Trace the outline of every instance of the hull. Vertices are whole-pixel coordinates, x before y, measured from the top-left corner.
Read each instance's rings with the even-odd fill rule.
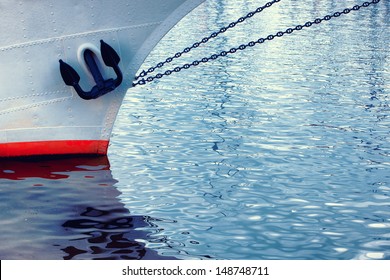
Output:
[[[107,153],[111,132],[122,101],[135,75],[142,63],[154,47],[169,30],[182,18],[205,0],[161,0],[67,1],[19,1],[6,0],[1,3],[2,15],[0,22],[3,32],[0,37],[0,157],[10,157],[44,155],[95,154],[103,155]],[[80,77],[80,86],[87,89],[93,87],[95,82],[82,56],[86,50],[92,50],[103,77],[114,77],[116,73],[110,68],[105,66],[100,54],[99,45],[100,39],[108,43],[120,56],[120,67],[123,73],[124,80],[116,89],[96,99],[86,100],[79,97],[74,88],[65,85],[60,73],[58,61],[63,60],[72,65]]]

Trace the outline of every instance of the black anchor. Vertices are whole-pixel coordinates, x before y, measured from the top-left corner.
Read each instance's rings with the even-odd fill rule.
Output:
[[[59,60],[60,65],[60,69],[61,75],[66,85],[73,86],[76,91],[81,98],[88,100],[95,99],[112,91],[116,88],[122,83],[123,77],[122,73],[119,67],[120,57],[113,48],[102,40],[100,40],[101,46],[100,46],[102,58],[106,66],[113,68],[116,74],[116,79],[110,79],[104,80],[104,79],[97,65],[94,57],[94,53],[88,49],[84,51],[84,58],[96,84],[88,93],[84,91],[79,84],[80,78],[77,72],[73,67],[66,63],[62,60]]]

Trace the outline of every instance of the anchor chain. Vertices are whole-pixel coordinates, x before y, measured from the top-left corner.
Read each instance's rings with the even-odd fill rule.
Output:
[[[305,28],[308,28],[314,25],[319,24],[326,21],[348,14],[353,11],[357,11],[363,8],[369,7],[370,5],[379,3],[381,0],[372,0],[372,1],[364,3],[360,5],[356,5],[351,8],[347,8],[340,12],[336,12],[332,14],[327,15],[322,18],[317,18],[313,21],[309,21],[302,25],[298,25],[292,28],[289,28],[284,31],[280,31],[275,34],[271,34],[264,38],[260,38],[255,41],[251,41],[238,47],[234,47],[226,51],[222,51],[219,53],[214,54],[208,57],[205,57],[199,60],[195,60],[191,63],[188,63],[181,66],[175,67],[174,69],[165,71],[165,72],[156,74],[155,76],[151,76],[147,78],[143,78],[136,82],[133,82],[133,87],[145,84],[164,77],[181,71],[184,69],[188,69],[213,60],[244,50],[249,47],[253,47],[258,44],[262,44],[266,42],[285,35],[291,34],[295,31],[299,31]],[[153,72],[157,68],[161,68],[164,64],[159,63],[156,67],[151,67],[148,71],[144,71],[140,74],[145,73],[142,77],[144,77],[149,73]],[[266,5],[270,3],[275,3],[281,0],[267,3]],[[140,75],[136,80],[142,76]]]
[[[221,28],[219,31],[215,32],[195,43],[191,47],[186,47],[183,51],[177,52],[174,56],[166,58],[166,60],[159,63],[155,66],[151,67],[147,70],[143,70],[139,75],[135,77],[135,81],[146,76],[155,71],[156,69],[161,68],[166,64],[171,63],[175,59],[180,58],[183,54],[188,53],[194,49],[198,48],[200,45],[205,44],[211,40],[211,39],[215,38],[221,34],[226,32],[228,30],[234,28],[237,24],[241,23],[257,14],[262,12],[265,9],[270,7],[274,4],[282,0],[274,0],[267,3],[263,6],[259,7],[254,11],[248,13],[246,16],[242,17],[226,26]]]

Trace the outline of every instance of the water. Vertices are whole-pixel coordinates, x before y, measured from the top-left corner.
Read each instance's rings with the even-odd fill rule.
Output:
[[[221,60],[173,75],[149,85],[129,90],[117,120],[107,158],[84,158],[30,162],[1,161],[2,178],[0,182],[0,259],[166,259],[390,259],[390,123],[389,119],[390,65],[389,53],[390,1],[382,1],[377,5],[272,41]],[[178,65],[233,47],[360,3],[360,1],[283,1],[207,45],[185,56]],[[144,68],[151,66],[222,26],[265,3],[261,1],[240,1],[212,0],[203,4],[171,31],[145,62]]]

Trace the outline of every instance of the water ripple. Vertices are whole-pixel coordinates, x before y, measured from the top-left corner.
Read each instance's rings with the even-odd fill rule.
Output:
[[[150,85],[129,90],[116,122],[109,152],[111,167],[100,169],[101,163],[76,162],[70,170],[52,170],[45,179],[31,174],[23,177],[13,164],[1,167],[0,209],[2,226],[0,252],[2,258],[36,258],[38,253],[45,252],[44,258],[123,258],[236,259],[390,259],[390,159],[389,122],[390,61],[388,52],[390,3],[382,0],[378,5],[265,44],[241,53],[167,77]],[[339,1],[290,1],[286,0],[223,36],[183,58],[185,63],[312,19],[356,4],[355,0]],[[238,1],[207,1],[171,31],[145,62],[145,69],[212,31],[257,7],[260,1]]]

